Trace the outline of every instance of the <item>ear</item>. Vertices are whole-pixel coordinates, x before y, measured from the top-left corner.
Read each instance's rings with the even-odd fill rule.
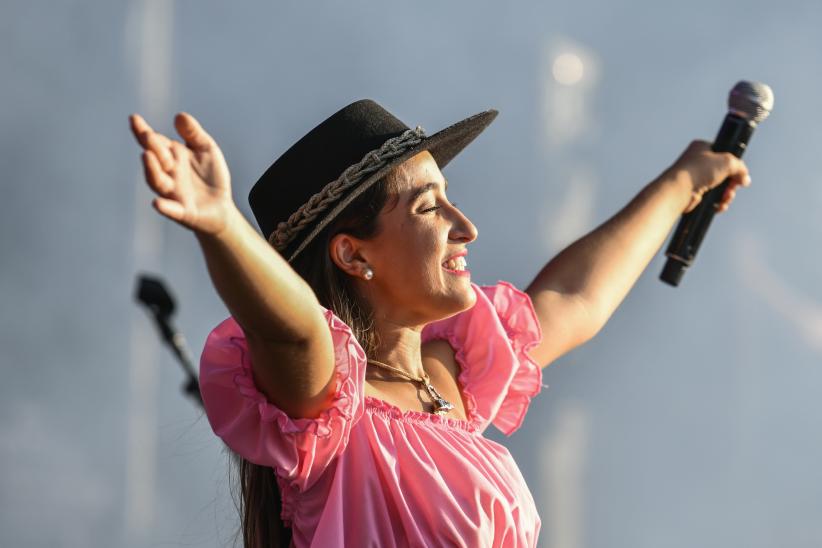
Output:
[[[356,278],[362,278],[368,264],[361,254],[362,250],[361,241],[347,234],[341,233],[333,237],[329,245],[329,252],[332,260],[338,268],[347,274]]]

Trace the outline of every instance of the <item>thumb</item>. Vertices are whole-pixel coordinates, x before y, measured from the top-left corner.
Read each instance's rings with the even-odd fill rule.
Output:
[[[189,148],[195,151],[206,151],[210,149],[213,144],[213,140],[194,117],[187,113],[181,112],[176,115],[174,122],[176,130]]]
[[[746,185],[750,179],[747,166],[740,158],[729,152],[723,152],[716,155],[719,161],[719,164],[715,178],[720,180],[714,182],[713,186],[717,185],[726,179],[730,179],[731,185]]]

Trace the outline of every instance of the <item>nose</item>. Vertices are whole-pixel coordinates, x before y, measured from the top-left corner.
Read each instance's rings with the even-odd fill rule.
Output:
[[[468,219],[463,212],[455,207],[451,206],[453,213],[453,222],[449,234],[449,239],[467,244],[475,240],[478,235],[478,230],[474,224]]]

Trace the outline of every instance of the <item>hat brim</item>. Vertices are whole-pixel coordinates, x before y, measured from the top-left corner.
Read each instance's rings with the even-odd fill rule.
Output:
[[[359,196],[375,183],[383,178],[393,169],[407,160],[424,151],[430,152],[440,168],[444,168],[448,163],[477,137],[498,116],[498,111],[491,109],[474,115],[460,121],[424,139],[420,143],[394,158],[382,167],[364,179],[345,196],[341,201],[334,205],[311,230],[306,237],[301,239],[298,246],[289,254],[288,261],[291,262],[321,232],[344,210]]]

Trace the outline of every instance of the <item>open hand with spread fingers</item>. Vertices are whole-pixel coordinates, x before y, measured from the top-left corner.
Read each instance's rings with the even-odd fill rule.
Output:
[[[142,157],[146,181],[151,189],[157,194],[152,205],[163,215],[197,232],[215,235],[224,229],[228,221],[228,212],[235,207],[231,195],[229,170],[221,151],[211,136],[205,131],[194,117],[185,113],[180,113],[174,118],[175,127],[183,142],[176,141],[154,131],[139,114],[130,115],[131,130],[144,151]]]

